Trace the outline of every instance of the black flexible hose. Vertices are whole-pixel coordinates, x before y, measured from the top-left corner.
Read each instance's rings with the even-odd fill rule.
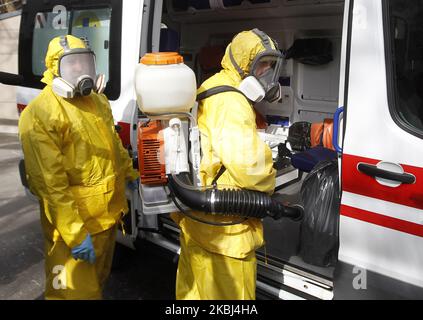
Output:
[[[270,197],[266,194],[261,192],[248,190],[225,190],[210,189],[203,191],[190,190],[179,185],[170,174],[168,177],[168,185],[171,190],[181,202],[192,209],[209,213],[230,216],[236,216],[260,218],[264,218],[269,216],[276,219],[287,217],[295,221],[302,220],[304,212],[302,207],[297,205],[291,206],[286,206]]]
[[[175,205],[183,214],[196,221],[199,222],[210,225],[217,226],[229,226],[239,224],[243,222],[248,218],[244,217],[237,221],[233,222],[214,222],[201,219],[184,210],[177,201],[175,196],[171,192],[171,197]]]

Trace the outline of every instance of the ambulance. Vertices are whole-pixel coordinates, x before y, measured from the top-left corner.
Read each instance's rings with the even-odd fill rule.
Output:
[[[24,2],[21,18],[19,45],[19,75],[1,74],[1,83],[18,84],[17,106],[20,111],[37,95],[42,86],[41,79],[47,45],[53,37],[68,34],[87,38],[96,56],[98,72],[105,74],[107,83],[105,93],[110,100],[117,129],[124,144],[139,170],[139,153],[140,125],[148,120],[138,107],[134,87],[134,73],[141,57],[150,52],[178,52],[186,65],[194,71],[198,85],[220,69],[220,61],[225,47],[237,32],[258,28],[276,40],[283,54],[292,53],[284,62],[279,81],[282,89],[282,99],[276,104],[261,103],[258,107],[272,130],[264,132],[275,141],[285,141],[290,127],[296,122],[313,123],[333,119],[333,146],[339,174],[338,240],[337,263],[328,267],[306,263],[299,252],[303,232],[302,221],[263,219],[266,246],[257,251],[257,298],[265,299],[423,299],[423,24],[423,0],[121,0],[33,0]],[[179,209],[156,189],[140,185],[138,192],[127,191],[130,213],[126,217],[126,236],[120,235],[118,240],[133,247],[141,239],[178,255],[179,228],[169,217],[169,213]],[[309,172],[289,164],[278,172],[275,195],[290,202],[297,201]]]

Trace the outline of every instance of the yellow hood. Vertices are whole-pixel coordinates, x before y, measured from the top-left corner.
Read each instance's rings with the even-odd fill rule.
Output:
[[[238,34],[234,37],[232,41],[227,47],[223,58],[221,64],[224,70],[230,71],[231,76],[239,82],[242,80],[236,68],[233,64],[230,57],[230,49],[235,61],[244,72],[246,74],[248,74],[250,70],[250,67],[254,59],[257,55],[265,50],[260,37],[250,30],[251,31],[244,31]],[[271,41],[271,46],[275,49],[274,41]]]
[[[58,76],[58,63],[60,58],[64,52],[64,50],[60,43],[60,36],[52,39],[49,44],[46,55],[45,60],[46,71],[44,72],[43,77],[40,81],[48,85],[51,85],[53,80],[55,76]],[[71,35],[67,35],[66,38],[70,49],[79,48],[86,48],[85,42],[79,38]]]

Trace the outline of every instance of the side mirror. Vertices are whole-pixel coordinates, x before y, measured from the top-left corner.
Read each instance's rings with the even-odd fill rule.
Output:
[[[0,72],[0,83],[7,85],[14,85],[14,86],[23,84],[23,76],[15,74],[3,72]]]

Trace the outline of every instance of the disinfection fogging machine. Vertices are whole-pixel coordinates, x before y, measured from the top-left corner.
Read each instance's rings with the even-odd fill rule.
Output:
[[[155,186],[160,185],[168,187],[170,196],[180,211],[189,215],[178,202],[182,202],[186,207],[206,213],[231,216],[263,218],[269,216],[275,219],[286,217],[296,220],[301,220],[303,216],[303,208],[297,205],[287,206],[273,199],[264,193],[250,190],[235,190],[230,187],[215,186],[210,185],[206,186],[201,185],[199,177],[200,160],[201,156],[199,134],[195,113],[190,112],[196,105],[196,79],[193,71],[183,63],[183,57],[174,52],[160,52],[156,53],[148,53],[142,57],[135,73],[135,85],[138,107],[150,120],[139,125],[138,132],[138,161],[142,185],[148,185]],[[184,123],[188,124],[188,130],[184,130]],[[188,132],[187,138],[184,132]]]

